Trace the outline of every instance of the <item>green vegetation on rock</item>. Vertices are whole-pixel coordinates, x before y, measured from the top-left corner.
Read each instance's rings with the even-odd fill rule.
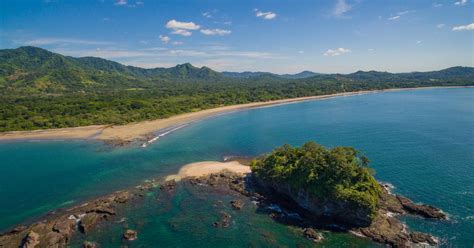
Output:
[[[275,190],[289,192],[285,189],[288,185],[292,192],[290,197],[297,199],[302,192],[306,195],[304,205],[309,206],[313,204],[318,205],[310,210],[323,209],[331,205],[336,206],[341,205],[350,206],[349,212],[362,208],[367,216],[356,216],[371,220],[375,217],[378,207],[379,195],[381,191],[380,187],[372,175],[371,171],[367,166],[369,161],[365,156],[361,156],[358,151],[350,147],[338,147],[327,149],[314,142],[307,142],[301,147],[294,147],[286,145],[276,149],[271,153],[258,158],[251,163],[251,168],[254,175],[274,188],[279,188],[283,190]],[[336,209],[334,212],[343,212]]]

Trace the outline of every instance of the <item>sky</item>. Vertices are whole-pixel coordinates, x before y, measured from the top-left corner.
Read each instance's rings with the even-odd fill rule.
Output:
[[[169,67],[188,62],[196,66],[207,66],[218,71],[265,71],[277,73],[295,73],[305,70],[323,73],[349,73],[361,70],[372,70],[396,72],[425,71],[436,70],[454,66],[474,66],[474,0],[270,0],[253,1],[241,0],[212,0],[206,1],[180,0],[38,0],[0,0],[0,49],[15,48],[22,46],[37,46],[62,54],[76,57],[95,56],[143,68]]]

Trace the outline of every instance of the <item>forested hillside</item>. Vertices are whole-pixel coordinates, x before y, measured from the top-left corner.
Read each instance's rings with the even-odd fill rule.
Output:
[[[230,77],[206,67],[198,68],[186,63],[170,68],[146,69],[124,65],[104,59],[91,57],[77,58],[65,56],[34,47],[21,47],[17,49],[8,49],[0,50],[0,131],[23,130],[68,127],[97,124],[122,124],[130,122],[167,117],[182,113],[227,105],[342,92],[394,88],[437,86],[453,86],[474,85],[474,68],[464,67],[455,67],[433,72],[399,73],[377,72],[373,71],[348,74],[317,74],[307,77],[311,72],[292,75],[278,75],[267,73],[249,77]]]

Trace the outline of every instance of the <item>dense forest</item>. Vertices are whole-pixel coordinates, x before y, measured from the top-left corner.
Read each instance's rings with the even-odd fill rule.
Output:
[[[377,72],[373,71],[348,74],[320,74],[307,72],[291,75],[280,75],[268,73],[219,73],[207,67],[197,68],[188,63],[169,68],[146,69],[125,65],[99,58],[89,57],[77,58],[65,56],[34,47],[21,47],[16,49],[0,49],[0,131],[25,130],[68,127],[96,124],[123,124],[136,121],[168,117],[173,115],[221,106],[253,102],[354,91],[396,88],[437,86],[459,86],[474,85],[474,68],[466,67],[454,67],[439,71],[427,72],[399,73]]]
[[[307,142],[301,147],[293,147],[286,145],[276,149],[272,153],[256,159],[252,161],[251,168],[256,177],[260,178],[275,185],[281,185],[281,187],[290,186],[295,194],[303,190],[322,203],[331,201],[348,202],[356,208],[360,207],[368,210],[370,218],[374,217],[378,208],[378,203],[379,195],[381,191],[380,187],[372,175],[370,170],[367,166],[370,161],[365,157],[360,155],[358,151],[350,147],[336,147],[331,149],[327,149],[314,142]]]

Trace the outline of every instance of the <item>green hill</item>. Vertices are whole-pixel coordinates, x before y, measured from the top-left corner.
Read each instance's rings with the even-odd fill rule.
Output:
[[[0,87],[12,90],[30,92],[59,92],[83,90],[88,91],[104,89],[111,90],[152,86],[153,83],[178,80],[183,81],[214,81],[222,77],[219,73],[212,70],[206,67],[199,68],[195,67],[190,64],[184,64],[169,68],[162,68],[146,69],[130,66],[126,66],[119,63],[100,58],[92,57],[75,58],[50,52],[44,49],[33,47],[22,47],[15,49],[8,49],[0,50]]]
[[[44,49],[33,47],[22,47],[15,49],[0,49],[0,131],[23,130],[68,127],[96,124],[122,124],[137,121],[168,117],[173,115],[221,106],[253,102],[354,91],[399,88],[437,86],[457,86],[474,85],[474,67],[454,67],[439,71],[428,72],[394,73],[370,71],[366,72],[361,71],[350,74],[314,74],[307,72],[301,74],[284,76],[267,73],[247,73],[237,74],[219,73],[207,67],[195,67],[188,63],[169,68],[159,68],[147,69],[123,65],[119,63],[99,58],[91,57],[76,58],[53,53]]]

